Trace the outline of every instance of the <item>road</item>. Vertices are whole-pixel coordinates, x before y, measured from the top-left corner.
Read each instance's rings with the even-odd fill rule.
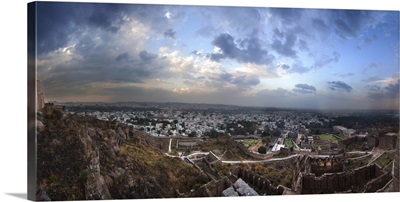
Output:
[[[169,145],[168,153],[169,153],[173,150],[171,150],[172,138],[170,138]]]
[[[231,164],[248,163],[260,163],[267,162],[278,161],[287,160],[298,156],[301,154],[295,154],[287,157],[279,158],[274,158],[263,160],[252,160],[236,161],[220,161],[223,163],[227,164]]]

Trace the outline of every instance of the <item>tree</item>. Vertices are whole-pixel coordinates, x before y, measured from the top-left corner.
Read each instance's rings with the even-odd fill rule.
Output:
[[[187,135],[190,137],[197,137],[197,132],[195,131],[193,131],[189,134]]]
[[[271,141],[271,137],[264,137],[263,136],[262,141],[264,144],[269,144]]]
[[[258,152],[262,154],[266,154],[267,152],[267,148],[265,146],[261,146],[258,148]]]
[[[263,137],[266,137],[271,135],[271,133],[269,129],[265,130],[261,133],[262,138]]]
[[[272,136],[279,137],[281,133],[279,130],[275,129],[272,133]]]

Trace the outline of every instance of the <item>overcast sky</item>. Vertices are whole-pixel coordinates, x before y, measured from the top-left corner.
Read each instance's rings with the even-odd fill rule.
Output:
[[[399,109],[399,11],[375,11],[231,7],[138,5],[130,4],[60,3],[39,2],[37,12],[37,63],[38,79],[42,80],[46,101],[108,102],[121,101],[142,101],[229,104],[251,106],[332,109],[368,109],[372,108]]]

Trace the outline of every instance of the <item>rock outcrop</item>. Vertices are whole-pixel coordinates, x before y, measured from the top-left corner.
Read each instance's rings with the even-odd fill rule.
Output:
[[[43,115],[37,120],[44,124],[40,128],[37,138],[38,183],[40,188],[40,193],[46,193],[47,197],[41,197],[37,200],[86,200],[140,198],[162,198],[188,196],[193,185],[204,184],[209,181],[208,177],[189,164],[179,159],[168,157],[161,152],[158,147],[160,143],[156,139],[133,129],[129,126],[113,122],[98,120],[92,117],[65,114],[61,106],[47,105],[42,109]]]

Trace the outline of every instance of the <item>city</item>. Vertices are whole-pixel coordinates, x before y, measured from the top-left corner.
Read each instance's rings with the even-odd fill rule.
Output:
[[[191,192],[191,196],[272,195],[279,194],[330,193],[390,191],[396,183],[392,179],[392,175],[395,171],[394,161],[396,153],[398,133],[398,112],[391,110],[353,110],[327,110],[287,109],[200,104],[135,102],[123,103],[56,103],[57,107],[62,105],[67,114],[94,118],[99,120],[123,124],[131,128],[127,131],[140,131],[158,141],[154,144],[170,158],[179,158],[199,170],[206,173],[211,181],[203,185],[198,184]],[[338,179],[335,186],[331,185],[324,188],[305,185],[305,176],[346,175],[355,177],[354,171],[362,169],[377,173],[353,184],[342,190],[351,180],[345,182]],[[239,181],[237,186],[243,186],[251,191],[247,194],[238,192],[239,188],[228,188],[222,192],[205,192],[206,187],[213,183],[219,184],[223,187],[234,182],[226,182],[232,175],[239,176],[246,181]],[[266,188],[243,176],[248,172],[268,182],[270,187]],[[269,166],[279,166],[282,172],[273,172]],[[337,183],[343,183],[340,187]],[[269,172],[264,171],[269,168]]]
[[[55,2],[33,2],[28,5],[28,98],[28,164],[29,188],[28,195],[31,200],[88,200],[249,196],[399,192],[399,82],[399,11],[299,8],[171,5]]]

